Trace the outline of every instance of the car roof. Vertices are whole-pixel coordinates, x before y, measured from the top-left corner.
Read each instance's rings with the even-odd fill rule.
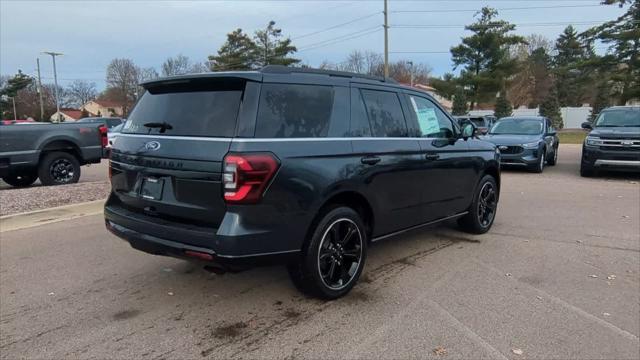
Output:
[[[621,110],[627,110],[636,111],[640,111],[640,106],[637,106],[633,105],[635,106],[614,106],[603,109],[602,111]]]
[[[242,79],[259,82],[273,82],[300,83],[327,85],[348,86],[349,83],[354,83],[383,86],[415,92],[433,98],[430,94],[421,89],[402,85],[392,79],[349,72],[306,68],[289,67],[280,65],[268,65],[259,70],[249,71],[228,71],[190,74],[165,77],[155,79],[141,83],[141,86],[147,88],[157,86],[175,84],[191,80],[222,79]]]
[[[498,121],[507,120],[537,120],[542,121],[546,119],[545,117],[541,116],[508,116],[510,117],[506,117],[498,119]]]

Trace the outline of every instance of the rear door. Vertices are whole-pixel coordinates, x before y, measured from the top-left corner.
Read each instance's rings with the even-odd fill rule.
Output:
[[[372,137],[353,138],[353,152],[360,157],[360,172],[366,180],[370,199],[375,199],[376,223],[374,236],[382,235],[421,223],[420,204],[420,147],[417,139],[409,137],[408,129],[398,93],[384,87],[360,85],[352,89],[352,133],[354,123],[361,123],[368,119],[369,127],[357,130],[358,136],[369,133]]]
[[[254,112],[243,107],[243,97],[257,91],[257,84],[241,79],[228,78],[222,79],[209,78],[150,86],[131,113],[113,149],[111,163],[113,192],[123,207],[129,210],[155,217],[202,226],[217,227],[223,218],[225,210],[221,182],[222,162],[236,131],[237,119],[247,112]],[[190,239],[183,239],[188,244]]]

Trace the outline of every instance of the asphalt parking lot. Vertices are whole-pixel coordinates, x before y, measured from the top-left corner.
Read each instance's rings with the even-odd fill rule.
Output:
[[[237,274],[213,275],[183,261],[140,253],[106,232],[101,215],[27,229],[0,233],[0,358],[295,358],[582,359],[638,359],[640,351],[640,188],[638,176],[616,175],[587,179],[578,177],[579,145],[567,145],[560,148],[559,164],[541,174],[504,170],[500,204],[493,231],[477,238],[457,231],[453,226],[440,226],[385,241],[371,247],[363,278],[349,296],[331,303],[303,297],[293,288],[283,268],[261,268]]]

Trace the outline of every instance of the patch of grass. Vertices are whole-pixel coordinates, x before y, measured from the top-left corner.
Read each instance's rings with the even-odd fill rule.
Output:
[[[559,138],[560,144],[582,144],[588,132],[583,130],[563,130],[565,131],[560,131],[556,134]]]

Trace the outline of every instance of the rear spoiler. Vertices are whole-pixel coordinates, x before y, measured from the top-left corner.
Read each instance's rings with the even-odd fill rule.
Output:
[[[258,82],[262,80],[263,76],[262,73],[254,71],[231,71],[229,72],[217,72],[182,75],[166,77],[156,79],[143,82],[140,85],[146,89],[150,87],[160,86],[185,84],[194,81],[201,81],[205,82],[207,79],[216,80],[224,80],[241,79]]]

